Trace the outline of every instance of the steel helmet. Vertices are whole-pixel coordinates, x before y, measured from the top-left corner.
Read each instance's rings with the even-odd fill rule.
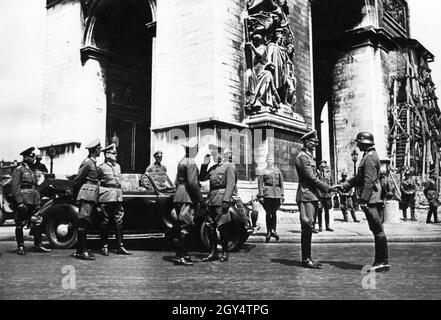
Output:
[[[359,143],[366,144],[374,145],[374,138],[372,134],[368,132],[362,132],[358,133],[356,138],[355,141]]]

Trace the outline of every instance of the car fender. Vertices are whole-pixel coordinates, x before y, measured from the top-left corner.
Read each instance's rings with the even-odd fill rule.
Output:
[[[72,215],[77,222],[79,218],[79,209],[75,205],[67,203],[56,203],[55,204],[53,200],[50,200],[42,207],[39,213],[42,215],[43,219],[43,224],[46,224],[52,217],[53,216],[59,214],[68,214]]]

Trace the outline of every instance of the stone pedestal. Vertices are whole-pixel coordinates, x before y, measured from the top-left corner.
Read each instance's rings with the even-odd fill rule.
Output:
[[[400,221],[400,217],[399,202],[394,200],[390,200],[385,202],[384,217],[384,223],[388,224],[399,223]]]

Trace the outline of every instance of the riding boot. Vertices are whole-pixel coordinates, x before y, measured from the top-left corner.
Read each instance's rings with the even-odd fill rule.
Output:
[[[210,244],[211,250],[209,255],[201,260],[204,262],[214,261],[219,259],[219,257],[217,251],[217,234],[215,229],[210,229],[209,235],[210,237]]]
[[[84,227],[80,227],[79,229],[78,227],[78,234],[77,247],[76,254],[74,254],[74,257],[78,259],[85,260],[95,260],[95,259],[94,255],[88,252],[87,249],[87,235],[86,230]]]
[[[24,255],[26,254],[24,248],[24,241],[23,228],[17,227],[16,226],[15,233],[17,245],[17,254],[20,255]]]
[[[265,238],[266,242],[269,242],[271,238],[272,220],[271,213],[266,212],[266,227],[267,233]]]
[[[359,222],[359,219],[358,221],[355,213],[355,210],[352,209],[350,210],[353,221],[353,222],[357,222],[355,223]]]
[[[440,223],[439,219],[438,221],[438,216],[436,208],[433,213],[434,219],[434,223]]]
[[[345,222],[348,222],[348,215],[346,210],[343,210],[343,219],[344,217],[343,221]]]
[[[118,228],[116,230],[117,252],[117,254],[126,255],[133,255],[124,247],[123,242],[123,234],[122,229]]]
[[[312,232],[310,231],[306,231],[302,230],[301,237],[301,247],[302,261],[305,261],[311,258],[311,248]]]
[[[34,226],[34,236],[33,234],[34,240],[34,247],[35,245],[34,251],[37,252],[43,253],[47,253],[51,252],[51,250],[44,247],[43,248],[42,241],[42,236],[41,231],[39,226]]]
[[[407,221],[407,209],[403,209],[402,212],[403,210],[403,220],[406,221]]]
[[[411,221],[417,221],[415,214],[415,209],[413,208],[411,208]]]
[[[432,209],[433,208],[429,207],[429,210],[427,214],[426,223],[429,223],[427,224],[431,223]]]
[[[108,244],[108,231],[107,227],[103,227],[102,226],[100,235],[101,237],[101,254],[105,256],[107,256],[109,255]]]
[[[271,236],[275,238],[277,242],[280,238],[276,231],[277,227],[277,217],[276,212],[273,212],[271,222]]]
[[[229,260],[228,245],[228,241],[226,239],[222,239],[221,241],[222,247],[222,255],[220,259],[220,262],[224,262]]]

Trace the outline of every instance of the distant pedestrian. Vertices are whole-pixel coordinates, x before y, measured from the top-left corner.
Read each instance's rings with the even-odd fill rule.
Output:
[[[326,231],[334,232],[334,230],[330,228],[330,216],[329,211],[332,207],[332,202],[331,193],[325,192],[319,190],[319,209],[314,218],[314,229],[318,217],[319,232],[323,231],[322,227],[323,211],[325,218],[325,223]],[[321,181],[329,185],[332,185],[332,180],[330,172],[330,169],[325,160],[321,160],[319,164],[318,171],[318,176]]]
[[[361,222],[357,219],[356,215],[353,200],[353,188],[350,188],[350,189],[346,191],[344,190],[340,192],[339,191],[340,201],[340,207],[342,211],[343,215],[343,220],[344,222],[348,222],[348,211],[349,211],[353,220],[353,222],[357,223]],[[347,174],[344,170],[341,175],[341,179],[338,183],[342,185],[347,182]]]
[[[400,185],[401,196],[400,207],[403,213],[403,220],[407,222],[407,208],[410,207],[411,215],[411,221],[417,221],[415,214],[415,207],[416,183],[413,178],[410,170],[406,170],[404,173],[404,179]]]
[[[279,236],[276,231],[277,225],[277,211],[284,201],[284,185],[282,172],[274,164],[274,157],[272,154],[268,154],[266,158],[267,166],[262,171],[258,179],[258,197],[266,213],[266,225],[267,231],[266,238],[266,242],[269,242],[272,236],[279,242]]]
[[[437,212],[438,208],[440,204],[439,199],[439,195],[436,182],[436,177],[437,179],[435,172],[431,172],[430,176],[426,182],[424,190],[424,193],[429,203],[429,210],[427,216],[426,223],[432,223],[431,218],[433,214],[434,219],[434,223],[439,223]]]

